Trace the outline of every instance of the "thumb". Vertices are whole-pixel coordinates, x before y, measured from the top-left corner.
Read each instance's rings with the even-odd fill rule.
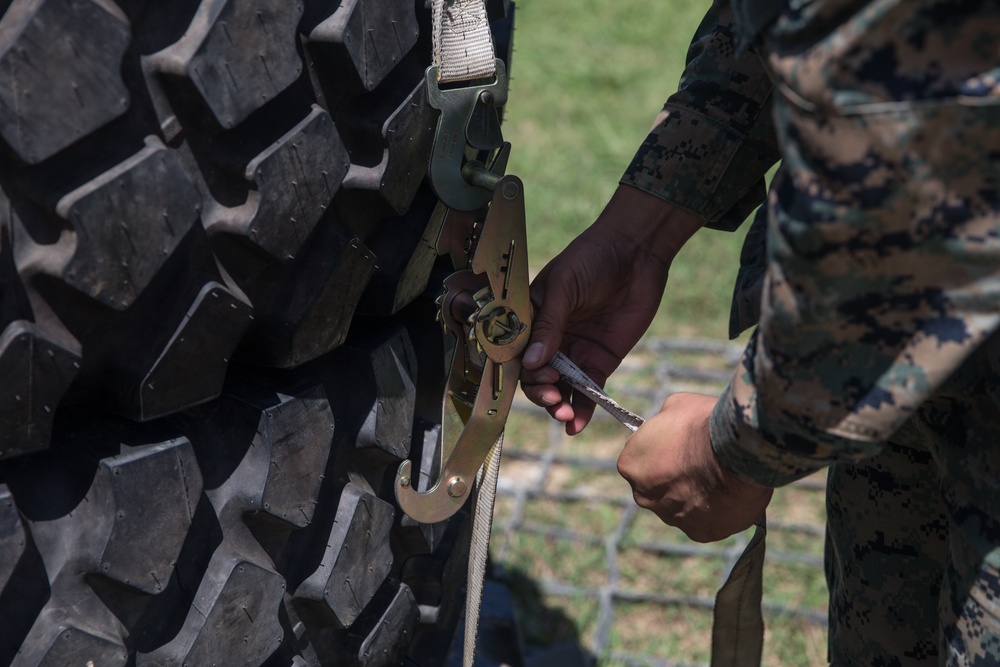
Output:
[[[532,302],[535,306],[530,341],[521,360],[525,368],[533,370],[545,366],[560,347],[573,304],[569,294],[556,281],[536,280],[531,289]]]

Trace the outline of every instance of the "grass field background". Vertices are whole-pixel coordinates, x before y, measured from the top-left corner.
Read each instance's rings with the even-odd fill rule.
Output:
[[[668,95],[677,87],[690,38],[710,3],[702,1],[639,2],[635,0],[518,0],[510,96],[505,118],[504,136],[514,144],[509,169],[525,182],[530,262],[536,272],[599,214]],[[729,303],[745,228],[733,234],[703,230],[684,248],[673,265],[665,298],[647,338],[692,337],[724,339],[727,333]],[[685,663],[706,661],[710,629],[703,613],[638,605],[624,611],[611,639],[611,648]],[[575,586],[602,585],[604,548],[583,549],[548,536],[528,533],[494,540],[502,545],[506,567],[520,580],[551,577]],[[525,637],[534,650],[572,637],[587,645],[595,628],[596,608],[592,601],[521,592],[522,585],[514,585]],[[710,591],[717,583],[717,564],[696,559],[680,563],[631,553],[621,554],[625,573],[641,589]],[[765,665],[825,665],[825,631],[779,619],[769,625]],[[826,596],[821,569],[812,566],[794,573],[773,572],[770,597],[821,610]],[[822,493],[803,503],[799,491],[779,491],[772,507],[779,520],[823,523]],[[515,448],[544,447],[549,430],[544,416],[513,415],[508,439]],[[597,429],[559,445],[568,452],[614,456],[625,436],[613,427],[611,437]],[[556,502],[530,508],[543,524],[569,527],[580,508]],[[686,540],[644,511],[632,529],[644,539]],[[821,543],[810,537],[805,544],[786,543],[778,532],[774,548],[821,555]],[[585,516],[591,531],[616,520],[604,505]],[[628,495],[628,486],[612,472],[608,476],[609,488]],[[598,656],[602,667],[622,664],[607,656]],[[498,522],[506,521],[505,505],[498,503]]]
[[[509,170],[525,181],[529,251],[533,270],[540,268],[595,219],[615,189],[622,174],[682,72],[688,44],[709,3],[702,1],[641,2],[636,0],[522,0],[518,2],[511,88],[503,132],[513,145]],[[725,337],[728,326],[728,307],[745,229],[732,233],[704,230],[687,244],[672,267],[664,305],[649,334],[659,337],[670,335]]]

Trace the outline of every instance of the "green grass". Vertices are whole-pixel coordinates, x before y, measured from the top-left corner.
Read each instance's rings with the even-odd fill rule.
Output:
[[[659,656],[672,656],[685,663],[708,662],[711,646],[710,636],[712,620],[711,611],[697,608],[657,607],[645,604],[624,603],[619,605],[611,635],[611,650],[635,654]],[[620,663],[610,660],[601,660],[602,667],[617,667]],[[659,628],[658,632],[648,632],[651,627]]]
[[[509,169],[525,181],[529,250],[533,270],[538,270],[595,219],[616,187],[620,177],[668,95],[676,88],[690,38],[708,4],[693,0],[654,2],[597,0],[519,0],[510,96],[505,119],[505,137],[514,144]],[[672,268],[666,299],[650,333],[657,336],[672,335],[726,336],[729,301],[743,235],[704,230],[686,246]]]

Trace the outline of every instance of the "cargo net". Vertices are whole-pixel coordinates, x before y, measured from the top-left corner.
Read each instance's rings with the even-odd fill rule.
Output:
[[[600,410],[583,434],[570,438],[546,413],[519,396],[508,423],[497,498],[491,550],[494,575],[511,588],[529,664],[673,667],[708,665],[713,598],[753,531],[713,544],[697,544],[633,503],[630,486],[617,474],[616,460],[629,432]],[[777,491],[768,510],[767,556],[764,572],[765,664],[826,665],[826,586],[823,570],[825,474],[818,474]],[[671,392],[689,391],[718,395],[727,383],[740,356],[740,345],[702,340],[663,340],[641,343],[610,379],[607,389],[621,404],[649,418]]]

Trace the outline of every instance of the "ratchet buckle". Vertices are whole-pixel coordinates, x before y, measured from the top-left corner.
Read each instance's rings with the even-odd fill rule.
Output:
[[[489,452],[503,432],[521,372],[521,357],[530,337],[531,323],[523,185],[518,177],[504,174],[510,145],[504,143],[488,170],[476,160],[455,165],[465,187],[485,191],[490,204],[485,220],[475,225],[466,247],[470,248],[467,265],[444,279],[444,292],[438,300],[440,318],[445,330],[457,339],[443,403],[439,475],[430,488],[419,492],[415,487],[411,460],[402,461],[396,474],[395,493],[399,505],[410,518],[426,524],[448,519],[462,507],[470,495],[474,481]]]

